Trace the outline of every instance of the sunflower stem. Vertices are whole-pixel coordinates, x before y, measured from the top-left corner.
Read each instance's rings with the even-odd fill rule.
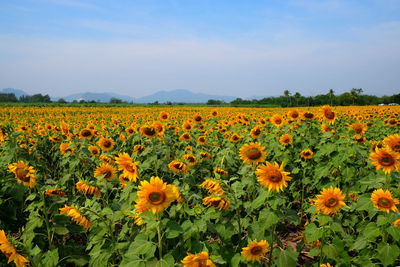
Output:
[[[272,266],[272,257],[274,246],[274,240],[276,228],[277,224],[275,224],[273,228],[273,230],[271,236],[271,240],[270,247],[271,247],[269,256],[268,265],[268,266]]]
[[[159,221],[157,225],[158,242],[159,256],[160,261],[162,258],[162,238],[160,229],[160,225],[161,221]]]
[[[38,192],[40,196],[41,200],[43,203],[43,211],[45,218],[45,223],[47,231],[47,236],[49,247],[53,246],[52,245],[52,238],[51,231],[49,223],[48,211],[46,203],[43,192],[39,192],[39,189]]]

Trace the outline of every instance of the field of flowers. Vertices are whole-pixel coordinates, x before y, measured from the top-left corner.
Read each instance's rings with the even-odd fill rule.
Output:
[[[400,215],[397,208],[400,196],[400,108],[395,106],[335,107],[324,106],[313,108],[283,109],[180,107],[0,107],[0,252],[0,266],[29,266],[40,267],[63,266],[186,266],[190,267],[223,266],[400,266]]]

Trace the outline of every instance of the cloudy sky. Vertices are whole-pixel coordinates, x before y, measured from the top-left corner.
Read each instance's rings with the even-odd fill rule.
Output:
[[[272,0],[268,1],[252,0],[145,0],[141,1],[127,0],[0,0],[0,89],[8,87],[22,89],[30,93],[47,93],[53,96],[60,96],[80,92],[113,92],[139,97],[161,90],[186,89],[196,92],[244,97],[280,95],[286,89],[306,95],[325,93],[331,88],[340,93],[355,88],[363,88],[366,93],[379,95],[400,93],[400,0]]]

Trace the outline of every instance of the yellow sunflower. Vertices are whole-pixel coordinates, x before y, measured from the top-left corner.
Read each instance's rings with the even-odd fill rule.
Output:
[[[320,267],[332,267],[334,266],[328,263],[324,263],[326,264],[321,264]]]
[[[398,212],[396,205],[399,204],[399,200],[395,198],[393,198],[389,190],[384,191],[383,189],[376,189],[378,190],[374,190],[371,196],[371,200],[373,203],[374,207],[382,211],[389,213],[390,211],[397,212]]]
[[[313,113],[311,112],[306,111],[306,113],[305,111],[302,115],[305,120],[311,120],[315,118],[313,117],[315,117]]]
[[[50,196],[54,196],[52,197],[59,196],[64,197],[66,195],[61,189],[57,189],[58,188],[54,189],[49,189],[45,190],[44,194]]]
[[[330,132],[334,133],[335,131],[331,128],[325,124],[323,122],[321,126],[321,131],[324,133]]]
[[[200,152],[200,155],[201,159],[205,159],[204,160],[212,158],[211,157],[211,155],[207,152]]]
[[[370,153],[370,157],[369,157],[372,162],[372,163],[376,168],[378,170],[382,169],[383,170],[385,174],[391,173],[392,171],[399,170],[400,168],[400,164],[398,160],[400,159],[400,153],[395,152],[387,148],[383,148],[381,149],[376,148],[374,152]]]
[[[60,210],[60,214],[64,214],[67,216],[72,218],[75,222],[83,227],[87,230],[89,230],[91,226],[91,222],[83,215],[79,212],[77,208],[73,206],[69,206],[65,205],[65,206],[66,207],[58,209]]]
[[[209,259],[209,255],[208,252],[201,252],[196,254],[192,254],[188,252],[187,251],[187,255],[181,262],[184,266],[185,267],[215,267],[215,264]]]
[[[150,138],[154,138],[157,134],[157,129],[152,126],[149,126],[145,125],[141,127],[139,131],[142,136]]]
[[[179,140],[185,141],[189,141],[193,139],[192,138],[189,133],[183,133],[179,138]]]
[[[270,121],[274,126],[279,127],[283,126],[284,125],[284,121],[282,117],[279,115],[276,114],[274,115],[270,118]]]
[[[367,129],[367,126],[363,123],[354,123],[350,125],[349,124],[349,128],[353,130],[357,135],[361,135],[365,133]]]
[[[317,212],[329,215],[335,215],[342,207],[346,205],[343,200],[344,200],[345,196],[339,188],[333,188],[332,185],[329,189],[323,188],[320,195],[317,195],[317,199],[315,199],[313,205],[317,207]]]
[[[393,224],[395,227],[400,227],[400,219],[398,219],[394,221]]]
[[[399,134],[395,134],[393,135],[387,136],[383,141],[384,144],[393,151],[396,152],[400,153],[400,136]]]
[[[260,261],[266,254],[269,250],[269,243],[265,240],[258,241],[254,240],[247,245],[247,247],[242,248],[242,252],[241,253],[245,258],[248,261]]]
[[[73,147],[69,147],[73,144],[71,143],[61,143],[59,147],[60,151],[62,155],[66,155],[69,151],[72,154],[75,150],[75,148]]]
[[[15,263],[16,267],[26,267],[29,262],[26,258],[19,254],[16,249],[9,241],[4,231],[5,230],[0,230],[0,251],[8,258],[8,262],[6,263],[9,263],[13,261]]]
[[[113,149],[115,144],[113,140],[114,139],[108,138],[106,138],[102,137],[97,143],[103,151],[109,151]]]
[[[230,206],[230,201],[220,196],[210,196],[203,198],[203,205],[210,207],[212,206],[213,207],[216,209],[221,210],[228,210]]]
[[[282,163],[279,167],[278,163],[274,162],[272,165],[270,162],[266,162],[266,165],[262,165],[257,167],[256,173],[257,175],[257,179],[260,184],[265,187],[270,191],[283,191],[283,188],[287,186],[287,181],[290,181],[292,178],[287,175],[291,173],[290,172],[286,172],[283,170],[284,164]]]
[[[336,114],[329,105],[326,105],[322,107],[323,118],[330,124],[334,124],[334,123],[336,119]]]
[[[31,166],[22,161],[18,161],[17,163],[13,163],[8,166],[8,170],[13,173],[14,173],[17,179],[18,183],[20,183],[30,188],[34,187],[36,183],[36,176],[35,174],[36,170]]]
[[[193,117],[193,119],[196,123],[200,123],[203,119],[202,115],[200,113],[196,113]]]
[[[204,145],[206,142],[206,137],[204,136],[199,136],[197,140],[197,143],[200,145]]]
[[[259,126],[254,127],[251,131],[250,134],[252,138],[256,139],[260,136],[262,132],[262,128]]]
[[[185,154],[182,158],[186,160],[187,160],[188,164],[191,166],[195,166],[198,162],[197,158],[194,155],[190,154]]]
[[[240,148],[240,157],[243,161],[244,163],[249,164],[257,164],[261,162],[265,161],[267,152],[264,152],[265,147],[261,146],[261,144],[259,143],[251,143],[246,145],[245,145]]]
[[[105,180],[109,180],[109,181],[116,177],[116,171],[115,167],[109,164],[105,163],[103,163],[103,164],[97,167],[94,173],[94,176],[99,179]]]
[[[145,206],[146,208],[154,213],[162,211],[169,206],[172,202],[176,200],[176,196],[174,188],[166,183],[158,177],[151,177],[150,182],[146,181],[142,181],[138,188],[140,189],[137,193],[138,199],[135,201]]]
[[[314,153],[310,149],[306,149],[304,151],[303,149],[300,153],[300,156],[304,159],[310,159],[312,158]]]
[[[200,187],[207,189],[207,190],[209,194],[213,194],[218,195],[224,197],[222,196],[226,196],[225,195],[221,186],[220,182],[216,180],[210,179],[206,179],[202,184],[201,182]]]
[[[119,155],[115,158],[118,165],[119,170],[123,171],[123,176],[127,178],[131,181],[136,182],[139,177],[139,174],[137,166],[139,164],[138,160],[137,162],[133,162],[132,158],[126,153],[121,153],[123,154],[117,154]]]
[[[90,146],[89,145],[88,150],[92,155],[97,156],[100,154],[100,149],[96,146]]]
[[[300,118],[300,114],[298,110],[296,109],[292,110],[290,110],[287,114],[288,117],[292,120],[298,120]]]
[[[86,195],[93,195],[97,197],[100,197],[101,195],[101,193],[98,187],[94,186],[91,186],[84,182],[84,181],[81,180],[76,183],[76,189],[80,192],[84,193]]]
[[[229,175],[228,171],[225,170],[221,168],[216,168],[215,167],[214,172],[220,175],[221,176],[225,177]]]
[[[287,146],[292,143],[293,138],[292,137],[290,134],[285,134],[281,136],[279,141],[280,141],[281,144],[285,146]]]
[[[142,153],[145,149],[145,146],[141,145],[135,145],[133,149],[134,152],[138,154]]]
[[[168,164],[168,168],[172,171],[176,173],[185,173],[189,171],[189,167],[184,163],[180,161],[174,160]]]
[[[164,121],[167,121],[169,119],[170,115],[168,112],[162,111],[159,116],[160,119]]]
[[[79,134],[79,138],[83,139],[84,138],[89,138],[93,136],[94,136],[94,131],[90,129],[84,128],[86,129],[82,129]]]

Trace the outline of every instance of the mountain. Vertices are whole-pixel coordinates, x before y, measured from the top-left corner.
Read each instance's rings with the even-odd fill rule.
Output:
[[[21,96],[25,95],[29,95],[29,94],[22,90],[13,88],[5,88],[1,90],[0,93],[13,93],[18,99]]]
[[[135,99],[134,103],[152,103],[156,101],[160,103],[164,103],[169,102],[176,103],[180,102],[189,103],[206,103],[209,99],[220,100],[227,102],[233,101],[237,97],[229,96],[214,95],[199,93],[194,93],[188,90],[180,89],[171,91],[159,91],[153,94],[143,97]]]
[[[86,93],[82,93],[72,94],[67,96],[61,97],[64,98],[67,102],[71,102],[78,99],[82,99],[86,101],[90,101],[103,102],[105,103],[110,101],[111,98],[117,98],[127,102],[131,102],[134,101],[134,98],[129,96],[112,93],[100,93],[84,92]],[[56,101],[59,98],[55,98]]]

